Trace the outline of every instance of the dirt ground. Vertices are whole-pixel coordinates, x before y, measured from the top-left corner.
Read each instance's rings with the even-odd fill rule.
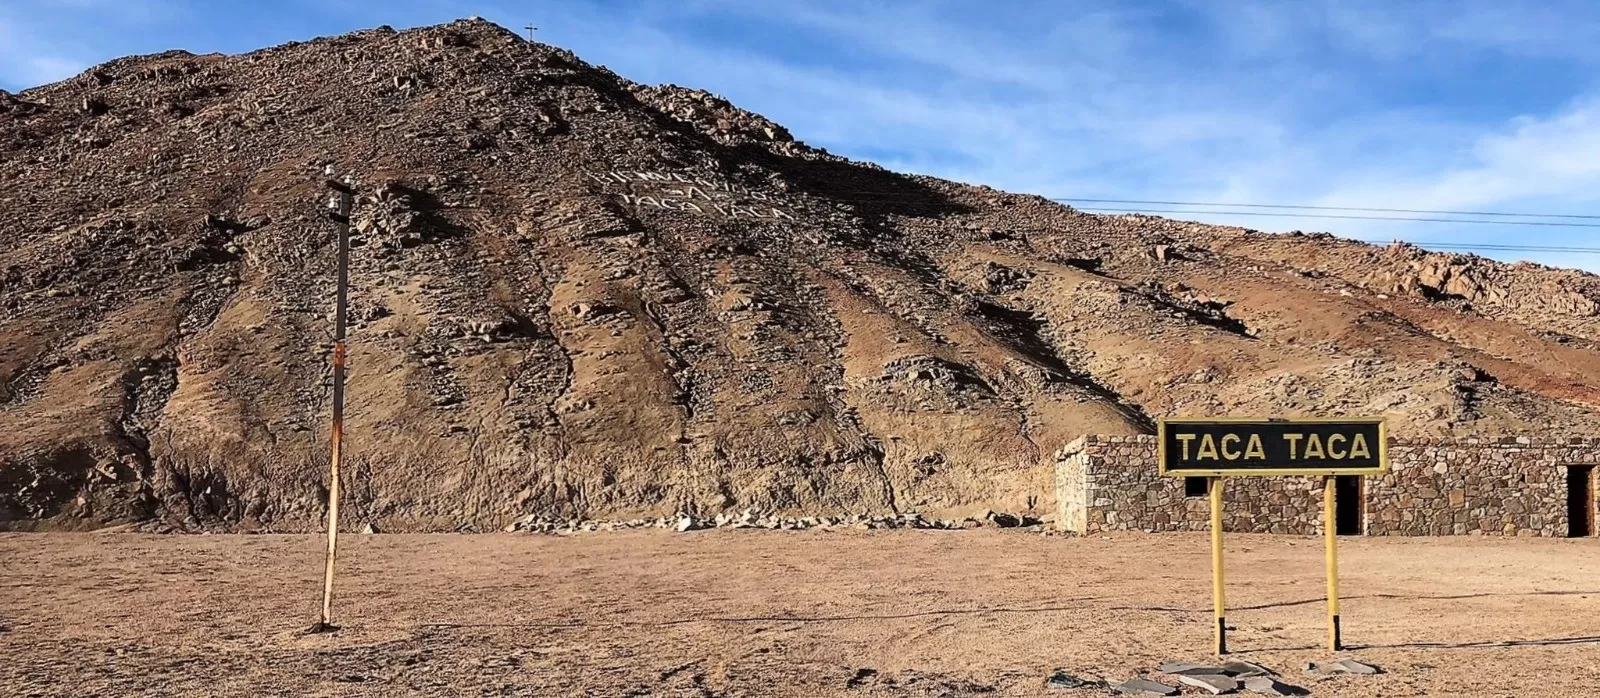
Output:
[[[322,539],[312,536],[151,536],[124,534],[17,534],[0,536],[0,696],[1092,696],[1108,690],[1048,690],[1043,681],[1057,667],[1087,677],[1123,680],[1168,659],[1207,660],[1211,629],[1208,548],[1205,534],[1062,537],[1012,531],[716,531],[681,533],[647,531],[576,535],[353,535],[346,538],[335,614],[344,627],[333,635],[305,635],[319,603]],[[1385,668],[1383,676],[1316,679],[1302,675],[1303,663],[1331,658],[1325,648],[1321,541],[1287,536],[1229,535],[1229,591],[1234,656],[1267,665],[1319,696],[1595,696],[1600,672],[1600,540],[1345,539],[1341,548],[1348,654]]]

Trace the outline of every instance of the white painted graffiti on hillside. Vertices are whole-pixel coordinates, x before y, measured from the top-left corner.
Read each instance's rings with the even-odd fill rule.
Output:
[[[626,186],[629,191],[613,193],[630,206],[656,208],[735,218],[780,221],[794,221],[796,217],[780,206],[783,202],[770,194],[725,181],[678,172],[608,170],[585,173],[593,180],[609,187]]]

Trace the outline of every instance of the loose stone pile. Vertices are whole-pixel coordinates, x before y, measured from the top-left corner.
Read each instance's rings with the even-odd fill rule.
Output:
[[[618,521],[573,520],[559,521],[531,516],[507,526],[504,531],[561,534],[655,528],[685,532],[715,528],[779,530],[842,529],[847,528],[865,530],[899,529],[966,530],[988,527],[1041,529],[1045,523],[1035,518],[990,511],[977,518],[969,517],[958,519],[928,519],[917,513],[903,513],[887,515],[855,514],[848,516],[811,516],[799,517],[761,514],[753,509],[746,509],[740,514],[724,513],[705,518],[682,514],[672,518],[634,519]]]
[[[1202,664],[1183,661],[1168,661],[1155,668],[1154,674],[1167,676],[1183,686],[1192,687],[1213,695],[1233,694],[1241,691],[1270,696],[1303,696],[1312,693],[1305,688],[1280,682],[1271,669],[1251,662],[1229,660],[1216,664]],[[1180,694],[1180,687],[1141,676],[1117,683],[1079,677],[1058,669],[1045,682],[1047,688],[1059,690],[1080,690],[1109,689],[1120,695],[1145,696],[1175,696]],[[1308,676],[1325,678],[1340,675],[1375,675],[1383,672],[1380,668],[1348,657],[1324,663],[1308,663],[1305,672]]]

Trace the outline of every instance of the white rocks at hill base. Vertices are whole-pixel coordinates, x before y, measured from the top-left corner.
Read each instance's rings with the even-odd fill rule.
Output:
[[[854,514],[849,516],[799,516],[763,515],[753,509],[746,509],[739,513],[725,512],[706,518],[681,513],[671,518],[641,519],[614,521],[567,520],[549,520],[530,514],[504,526],[502,530],[508,533],[522,532],[554,534],[588,532],[600,532],[644,528],[673,528],[677,533],[716,528],[784,530],[794,530],[854,528],[864,530],[913,529],[952,531],[972,530],[984,527],[986,522],[999,528],[1018,528],[1014,523],[1024,524],[1027,530],[1042,530],[1040,521],[1029,517],[986,512],[984,521],[973,518],[949,519],[929,519],[913,512],[885,515]],[[998,518],[1008,524],[993,523],[992,518]]]
[[[1021,519],[1013,515],[999,512],[987,511],[982,518],[987,521],[998,527],[1005,528],[1016,527],[1022,525]]]

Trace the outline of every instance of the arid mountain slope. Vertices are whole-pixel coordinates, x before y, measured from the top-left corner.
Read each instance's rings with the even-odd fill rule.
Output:
[[[1149,218],[1092,216],[1036,198],[890,172],[800,145],[780,126],[694,89],[640,86],[488,23],[474,20],[403,32],[381,29],[232,56],[165,54],[116,60],[64,82],[0,98],[0,528],[62,528],[135,520],[191,529],[314,530],[324,509],[333,279],[333,226],[323,216],[325,164],[351,176],[359,193],[353,267],[347,523],[396,530],[494,530],[526,517],[619,517],[747,509],[824,513],[1049,508],[1052,454],[1077,435],[1146,432],[1158,416],[1384,414],[1402,436],[1600,432],[1600,279],[1578,272]]]

